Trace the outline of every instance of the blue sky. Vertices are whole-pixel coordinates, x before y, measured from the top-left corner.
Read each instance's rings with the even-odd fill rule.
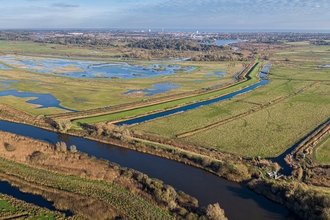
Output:
[[[291,30],[330,30],[330,0],[69,0],[65,1],[51,0],[0,0],[0,28],[113,28],[134,28],[159,29],[163,28],[168,29],[182,28],[189,29],[215,29],[219,30],[230,29]]]

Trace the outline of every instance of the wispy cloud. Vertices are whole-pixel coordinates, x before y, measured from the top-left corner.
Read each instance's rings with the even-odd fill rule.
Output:
[[[56,25],[56,27],[64,26],[93,27],[94,24],[100,27],[168,27],[224,28],[296,28],[300,29],[317,28],[317,27],[330,29],[328,22],[330,19],[330,0],[100,0],[96,1],[84,0],[17,0],[13,1],[5,0],[0,0],[0,27],[9,26],[20,23],[26,26],[32,26],[36,24],[34,19],[38,18],[38,25],[43,26]]]
[[[66,8],[73,8],[80,7],[80,5],[75,4],[71,4],[60,2],[62,3],[55,3],[51,5],[55,7]]]

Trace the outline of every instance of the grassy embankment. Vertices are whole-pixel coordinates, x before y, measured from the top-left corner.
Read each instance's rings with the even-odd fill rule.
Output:
[[[67,219],[76,219],[72,217],[66,217],[62,214],[58,212],[51,211],[47,209],[43,208],[41,208],[32,204],[24,202],[24,201],[16,199],[10,196],[3,194],[0,193],[0,219],[4,220],[17,219],[33,219],[44,220]]]
[[[198,207],[198,201],[181,191],[177,191],[171,186],[164,184],[161,180],[153,179],[138,171],[120,167],[116,164],[103,160],[98,160],[94,157],[89,157],[85,154],[69,151],[61,145],[55,147],[47,142],[39,141],[5,132],[0,132],[1,139],[0,144],[0,180],[6,181],[19,188],[24,192],[41,195],[49,201],[53,202],[56,208],[62,210],[70,210],[75,214],[73,219],[114,219],[117,215],[121,218],[146,219],[199,219],[205,219],[210,205],[206,209]],[[219,170],[230,169],[240,172],[234,164],[216,163],[212,166],[217,166]],[[27,212],[29,215],[34,214]]]
[[[158,216],[159,219],[171,219],[170,215],[153,205],[133,194],[115,184],[113,184],[74,177],[38,169],[31,169],[31,167],[9,161],[1,158],[1,173],[4,173],[10,177],[8,180],[3,174],[1,178],[13,183],[19,187],[25,188],[28,192],[32,192],[46,196],[46,198],[52,201],[60,200],[55,205],[62,209],[70,209],[78,214],[82,214],[89,218],[96,214],[96,211],[99,212],[98,217],[103,219],[110,214],[116,216],[116,214],[126,216],[130,218],[149,218],[152,216]],[[75,202],[75,198],[78,199],[85,200],[83,207],[90,203],[98,204],[99,208],[93,212],[89,214],[82,210],[76,210],[80,207],[73,207],[71,202]],[[65,199],[57,199],[62,194],[68,198]],[[111,205],[109,207],[101,203],[105,203]],[[75,197],[74,194],[78,194],[80,196]],[[94,211],[90,208],[89,213]],[[13,176],[19,178],[14,180]],[[97,203],[97,201],[103,201],[101,202]],[[110,213],[108,209],[112,210]]]
[[[117,165],[104,160],[99,160],[82,153],[77,153],[67,150],[65,145],[54,146],[48,143],[27,138],[4,132],[1,132],[0,164],[1,162],[0,172],[1,180],[9,182],[27,192],[43,196],[48,200],[53,202],[58,209],[65,210],[69,209],[76,214],[93,219],[104,219],[119,216],[137,219],[170,219],[174,217],[179,219],[183,219],[189,215],[196,215],[196,210],[199,209],[197,200],[181,192],[174,191],[174,188],[165,184],[159,180],[151,178],[144,174],[127,168],[122,168]]]
[[[318,164],[325,165],[329,165],[330,163],[330,137],[329,135],[323,139],[315,148],[313,156],[313,162],[317,163]]]
[[[206,106],[190,111],[184,112],[179,115],[175,115],[166,118],[148,122],[133,127],[132,130],[139,131],[139,130],[148,132],[148,126],[153,128],[152,133],[168,138],[175,138],[179,134],[203,127],[219,121],[225,120],[268,103],[268,101],[282,97],[295,92],[304,87],[311,84],[311,83],[302,82],[297,84],[288,81],[285,83],[278,81],[272,81],[266,86],[260,87],[252,92],[232,98],[232,99]],[[248,101],[245,97],[249,97]]]

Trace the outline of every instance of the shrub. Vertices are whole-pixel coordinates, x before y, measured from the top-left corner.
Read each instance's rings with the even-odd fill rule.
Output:
[[[55,150],[61,152],[66,152],[67,150],[67,146],[65,142],[57,142],[55,146]]]
[[[212,204],[208,205],[207,208],[206,213],[207,217],[211,220],[227,220],[227,218],[225,216],[224,210],[221,209],[219,204],[217,203],[213,204],[212,206]]]
[[[71,145],[69,149],[71,153],[76,153],[77,151],[76,146],[75,145]]]
[[[72,124],[70,120],[62,119],[57,121],[56,120],[58,130],[62,133],[64,133],[71,128]]]
[[[31,162],[35,162],[46,159],[46,155],[43,153],[39,151],[37,151],[33,152],[30,156],[30,160]]]
[[[11,152],[16,150],[16,148],[10,144],[8,143],[4,143],[4,147],[5,147],[7,151]]]

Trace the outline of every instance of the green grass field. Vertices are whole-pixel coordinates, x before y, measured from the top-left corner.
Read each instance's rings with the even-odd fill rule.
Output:
[[[143,123],[130,128],[135,131],[166,138],[176,138],[176,135],[206,126],[233,116],[251,109],[259,104],[264,104],[275,99],[297,92],[297,94],[274,105],[244,117],[228,123],[193,135],[179,140],[179,141],[240,155],[247,157],[261,156],[264,157],[275,157],[279,155],[312,130],[329,117],[330,113],[330,69],[315,70],[316,66],[327,64],[327,60],[318,59],[321,57],[330,57],[330,51],[324,47],[307,46],[303,44],[302,48],[297,47],[293,50],[298,50],[300,56],[305,58],[306,62],[302,62],[295,52],[281,52],[269,58],[274,62],[269,72],[270,83],[249,93],[241,95],[230,100],[186,112],[172,116]],[[290,54],[289,61],[278,61],[278,59],[284,59],[284,55]],[[317,51],[305,54],[306,50],[312,50]],[[318,82],[321,82],[309,89],[308,87]],[[308,88],[307,90],[302,92],[302,88]],[[299,61],[293,60],[299,58]]]
[[[303,87],[311,84],[308,82],[297,82],[289,81],[285,82],[281,81],[272,81],[266,86],[261,87],[251,92],[238,96],[226,101],[216,103],[208,106],[204,106],[197,109],[181,113],[173,116],[155,120],[134,126],[132,129],[136,131],[140,130],[151,133],[158,136],[163,136],[167,138],[175,138],[176,135],[196,129],[213,123],[219,121],[224,120],[257,107],[261,104],[265,104],[269,101],[297,91]],[[153,128],[151,130],[147,128]]]
[[[0,90],[16,89],[20,91],[40,93],[50,93],[60,101],[62,106],[77,110],[84,110],[128,103],[145,100],[166,95],[172,95],[197,90],[232,81],[233,75],[243,68],[244,63],[232,62],[213,63],[193,62],[180,62],[175,65],[188,66],[197,66],[197,70],[186,73],[184,72],[162,76],[139,79],[104,79],[100,78],[90,79],[75,79],[54,74],[43,74],[31,72],[18,67],[13,67],[13,70],[0,70],[0,79],[17,80],[19,82],[11,83],[10,87],[2,87],[0,82]],[[165,82],[172,83],[181,87],[164,93],[148,97],[136,94],[128,95],[123,95],[123,93],[132,90],[140,90],[150,88],[155,84]],[[26,104],[24,99],[17,99],[13,102],[9,101],[6,97],[2,97],[3,102],[8,104],[21,110],[25,110],[34,115],[59,113],[65,111],[58,109],[38,109],[31,105]],[[38,51],[39,45],[30,43],[10,43],[0,41],[0,50],[11,52],[10,48],[21,49],[27,48]],[[131,64],[142,65],[156,64],[152,61],[135,61]],[[223,71],[227,73],[222,78],[212,73]],[[35,57],[34,59],[42,61],[42,57]],[[91,57],[90,59],[95,60],[96,58]]]
[[[322,85],[298,95],[268,108],[260,111],[224,125],[183,139],[188,142],[204,146],[208,148],[212,148],[248,157],[260,156],[265,157],[275,157],[282,153],[324,121],[330,114],[330,96],[317,96],[315,93],[326,91],[329,86]]]
[[[321,164],[330,164],[330,137],[329,135],[323,139],[316,147],[314,151],[314,153],[313,158],[316,163]]]
[[[129,129],[139,132],[150,134],[161,137],[176,139],[176,135],[206,126],[248,111],[276,99],[297,93],[288,99],[234,121],[179,140],[185,142],[249,157],[257,156],[270,157],[279,155],[329,116],[330,68],[316,69],[320,65],[329,64],[330,50],[328,46],[317,46],[311,45],[306,42],[291,43],[292,48],[286,49],[275,49],[269,52],[269,62],[273,64],[269,73],[270,83],[251,92],[236,97],[229,100],[182,113],[133,126]],[[0,70],[0,75],[2,79],[19,80],[8,87],[1,87],[0,90],[15,89],[22,91],[41,93],[50,93],[60,100],[62,106],[73,109],[82,110],[111,106],[147,100],[151,98],[190,92],[198,90],[219,84],[231,82],[235,73],[242,69],[246,62],[196,62],[188,61],[175,64],[186,66],[198,66],[197,70],[187,73],[183,72],[164,76],[141,79],[75,79],[53,75],[38,74],[17,68],[13,70]],[[164,103],[106,115],[76,120],[73,124],[84,123],[93,124],[98,122],[113,121],[133,117],[198,101],[225,94],[257,82],[256,71],[251,74],[252,80],[222,90]],[[52,54],[58,56],[69,53],[90,54],[94,49],[78,48],[67,48],[63,46],[45,45],[26,43],[0,42],[0,50],[4,55],[11,52],[24,53]],[[32,105],[25,103],[26,99],[9,97],[0,97],[1,102],[27,112],[33,115],[55,114],[65,111],[55,108],[39,109]],[[142,95],[123,95],[127,90],[149,88],[154,84],[164,82],[172,83],[181,87],[168,92],[150,97],[146,97]],[[133,61],[136,65],[153,64],[153,61]],[[213,72],[228,72],[222,77],[216,76]],[[302,92],[299,91],[318,82],[320,83]],[[92,54],[90,59],[97,59]]]
[[[95,49],[91,48],[83,48],[76,46],[59,45],[49,44],[42,44],[30,42],[24,42],[4,41],[0,41],[0,53],[7,54],[21,53],[45,55],[61,56],[65,56],[67,57],[71,55],[94,56],[96,55],[96,50],[97,50],[97,55],[102,56],[111,56],[119,54],[117,51],[111,51],[99,50]]]
[[[35,205],[27,203],[23,201],[19,200],[7,195],[3,194],[0,193],[0,218],[3,219],[31,219],[46,220],[65,219],[65,215],[58,212],[54,212],[49,210],[45,208],[41,208]]]

